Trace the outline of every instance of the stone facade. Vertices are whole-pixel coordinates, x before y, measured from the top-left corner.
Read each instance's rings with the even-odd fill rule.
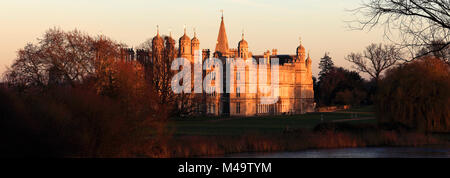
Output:
[[[226,31],[223,16],[222,18],[215,52],[213,57],[221,59],[224,65],[227,58],[242,58],[244,61],[253,58],[258,62],[263,59],[268,63],[274,58],[278,58],[280,63],[279,70],[279,101],[275,104],[259,104],[263,95],[259,90],[255,93],[250,93],[249,90],[252,85],[258,85],[259,78],[255,80],[249,80],[249,68],[241,69],[235,68],[233,72],[233,78],[229,79],[234,83],[233,88],[230,88],[231,93],[227,93],[207,95],[206,103],[208,108],[207,113],[213,115],[249,116],[262,115],[293,114],[301,114],[309,112],[314,112],[315,107],[312,75],[311,66],[312,62],[310,56],[306,56],[305,49],[302,44],[300,44],[295,55],[279,55],[276,49],[266,52],[262,55],[254,55],[250,52],[248,43],[244,38],[244,34],[242,34],[242,39],[238,44],[238,49],[228,49],[228,41],[226,38]],[[267,70],[268,82],[271,74],[271,69],[268,65]],[[228,76],[225,69],[224,76]],[[245,91],[241,91],[242,85]]]

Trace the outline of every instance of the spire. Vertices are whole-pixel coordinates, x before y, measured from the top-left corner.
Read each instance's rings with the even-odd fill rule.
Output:
[[[217,52],[221,52],[222,54],[228,52],[228,42],[225,28],[223,14],[223,10],[221,10],[222,12],[221,24],[220,25],[219,32],[217,40],[217,42],[215,50]]]
[[[186,25],[184,25],[184,35],[186,35]]]
[[[198,37],[196,35],[196,28],[194,26],[194,38]]]

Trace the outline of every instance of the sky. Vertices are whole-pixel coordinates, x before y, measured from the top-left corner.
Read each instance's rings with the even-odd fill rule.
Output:
[[[135,47],[156,34],[156,25],[160,26],[160,33],[167,34],[172,30],[173,37],[177,39],[182,36],[184,24],[186,25],[188,36],[193,37],[193,28],[196,28],[197,36],[200,41],[200,48],[214,50],[220,24],[221,9],[223,9],[226,29],[230,48],[237,48],[243,30],[250,50],[253,54],[262,54],[265,50],[277,49],[279,54],[294,54],[301,38],[306,51],[310,51],[310,55],[313,61],[313,75],[317,76],[319,70],[318,65],[325,52],[329,52],[336,66],[352,69],[352,65],[343,58],[351,52],[362,52],[365,47],[372,43],[386,42],[381,28],[362,31],[349,29],[347,21],[355,20],[355,16],[347,10],[360,7],[361,0],[236,0],[82,0],[16,0],[12,1],[0,0],[0,73],[4,72],[7,66],[11,65],[15,58],[18,50],[22,48],[28,43],[34,43],[50,28],[56,27],[65,30],[77,29],[94,36],[102,34],[131,47]]]

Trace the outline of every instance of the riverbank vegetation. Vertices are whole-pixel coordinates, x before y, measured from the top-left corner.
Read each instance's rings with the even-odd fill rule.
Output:
[[[169,130],[173,130],[171,139],[156,150],[149,152],[151,157],[184,157],[207,156],[221,156],[229,154],[247,152],[267,152],[296,151],[308,149],[344,148],[363,147],[415,147],[435,145],[449,147],[450,141],[448,133],[426,133],[417,131],[399,123],[391,123],[379,124],[376,118],[374,106],[364,106],[341,111],[326,113],[310,113],[303,115],[271,116],[263,116],[247,118],[209,118],[173,119],[168,124]]]
[[[202,157],[206,156],[211,157],[218,156],[222,156],[235,153],[258,152],[275,152],[296,151],[310,149],[347,148],[362,147],[415,147],[435,145],[449,147],[449,140],[440,135],[432,134],[426,134],[402,130],[402,128],[397,128],[390,126],[379,127],[373,124],[358,124],[358,125],[338,123],[326,123],[317,125],[313,130],[305,129],[296,129],[282,133],[276,134],[256,134],[209,136],[183,136],[173,137],[170,142],[160,145],[158,149],[145,152],[151,157]]]

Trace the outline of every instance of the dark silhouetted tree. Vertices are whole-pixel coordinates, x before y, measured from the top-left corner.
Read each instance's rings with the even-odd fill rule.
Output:
[[[360,72],[366,73],[370,75],[374,80],[378,81],[383,71],[397,64],[400,59],[401,54],[399,50],[398,50],[392,45],[372,44],[367,47],[363,53],[352,53],[348,55],[345,59],[350,62],[354,64],[354,68]]]
[[[319,105],[325,106],[332,105],[360,105],[366,97],[367,93],[364,87],[365,82],[357,72],[349,71],[343,68],[333,68],[326,73],[325,72],[322,78],[318,83],[317,89]]]
[[[450,46],[443,47],[447,44],[444,41],[440,40],[438,41],[433,41],[431,45],[425,47],[420,51],[419,52],[418,56],[422,56],[431,57],[433,56],[444,61],[446,63],[450,65]]]
[[[334,68],[334,64],[331,57],[330,58],[329,53],[325,53],[324,55],[325,56],[321,58],[319,65],[320,72],[319,73],[319,81],[323,75]]]
[[[351,28],[360,29],[371,29],[376,26],[380,25],[385,27],[385,35],[390,39],[394,39],[399,48],[405,48],[410,50],[411,58],[405,60],[409,61],[431,53],[438,52],[447,48],[450,44],[450,2],[447,0],[365,0],[361,7],[351,11],[360,19],[350,22]],[[436,41],[442,41],[438,47],[428,48]],[[417,53],[425,48],[427,50]]]

